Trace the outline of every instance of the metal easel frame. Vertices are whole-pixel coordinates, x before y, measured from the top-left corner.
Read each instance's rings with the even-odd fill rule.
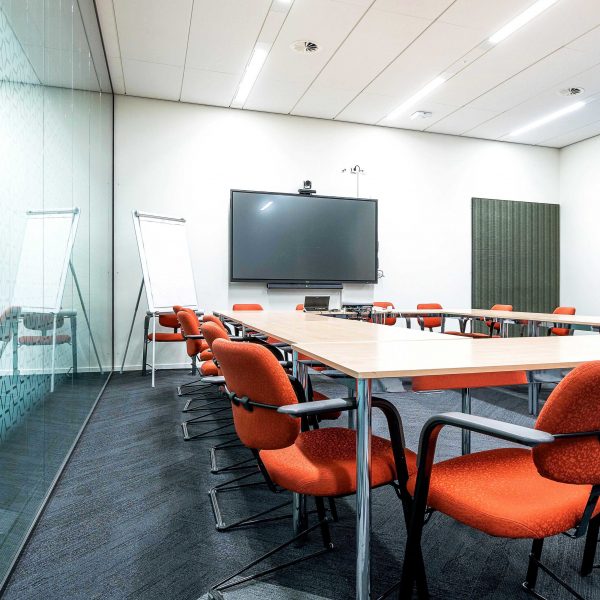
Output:
[[[155,387],[156,355],[156,319],[163,311],[157,310],[150,284],[150,279],[144,246],[143,238],[140,226],[140,218],[144,217],[160,221],[167,221],[185,224],[186,220],[183,218],[152,214],[134,210],[132,215],[143,275],[138,293],[121,366],[119,374],[123,373],[126,358],[144,286],[146,289],[146,293],[148,306],[148,310],[145,317],[144,331],[146,337],[150,318],[152,321],[152,355],[151,374],[152,387]],[[146,367],[146,345],[144,351],[144,361],[143,370],[145,373]],[[198,311],[197,299],[195,300],[194,306],[188,306]]]

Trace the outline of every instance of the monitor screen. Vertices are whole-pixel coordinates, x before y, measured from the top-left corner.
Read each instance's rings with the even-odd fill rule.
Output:
[[[230,281],[314,282],[350,282],[377,283],[377,200],[231,190]]]

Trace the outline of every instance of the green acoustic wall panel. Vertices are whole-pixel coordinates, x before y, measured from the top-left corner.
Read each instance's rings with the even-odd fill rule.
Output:
[[[512,304],[516,311],[550,312],[559,305],[560,242],[559,221],[559,205],[551,204],[472,198],[472,308],[488,308],[495,304]]]

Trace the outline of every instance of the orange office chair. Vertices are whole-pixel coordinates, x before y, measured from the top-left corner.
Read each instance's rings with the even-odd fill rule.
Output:
[[[423,330],[428,329],[432,332],[434,328],[441,327],[441,332],[444,333],[444,319],[440,316],[431,316],[427,317],[417,317],[417,321],[422,331]],[[443,309],[442,305],[438,303],[421,303],[417,304],[417,310],[438,309]]]
[[[565,336],[573,334],[574,330],[569,327],[553,327],[548,330],[548,335]],[[553,312],[553,314],[575,315],[576,311],[576,307],[557,307]]]
[[[385,309],[388,308],[394,309],[395,308],[393,303],[385,301],[381,301],[379,302],[373,302],[373,306]],[[392,326],[396,324],[396,317],[386,317],[383,324],[387,325]]]
[[[496,337],[500,337],[500,335],[502,324],[494,320],[490,319],[485,321],[486,326],[489,328],[489,333],[481,333],[472,331],[468,333],[466,332],[445,332],[449,334],[470,337],[476,339],[480,339]],[[511,312],[513,309],[513,305],[494,304],[490,310],[505,311]]]
[[[260,573],[237,578],[254,566],[317,528],[321,531],[324,549],[301,559],[303,560],[323,554],[333,548],[324,499],[347,496],[356,493],[356,431],[340,428],[319,429],[312,418],[324,411],[355,409],[355,401],[350,399],[333,399],[316,402],[305,402],[304,391],[298,380],[287,375],[267,348],[253,344],[238,344],[219,339],[213,342],[213,352],[223,372],[232,406],[235,428],[240,439],[253,453],[260,466],[262,475],[272,491],[287,490],[301,495],[314,497],[318,515],[318,522],[215,585],[210,590],[221,592],[243,581],[248,581],[291,565],[288,563],[270,568]],[[407,516],[410,510],[410,499],[403,484],[414,470],[415,454],[404,449],[401,420],[396,408],[385,400],[373,398],[373,405],[381,409],[386,417],[392,442],[376,436],[372,437],[371,481],[373,488],[391,484],[401,497]]]
[[[461,390],[461,409],[464,414],[471,414],[471,389],[486,387],[498,387],[522,385],[529,385],[526,373],[522,371],[511,371],[509,372],[495,372],[468,374],[434,375],[428,376],[417,376],[412,378],[412,390],[416,392],[422,392],[444,390]],[[469,454],[471,450],[471,436],[469,431],[463,429],[462,436],[462,454]]]
[[[169,332],[158,331],[154,334],[149,331],[149,326],[151,314],[146,315],[144,323],[144,334],[143,357],[142,374],[146,375],[148,366],[147,361],[148,344],[151,342],[160,343],[174,343],[183,342],[184,338],[179,330],[180,326],[177,316],[176,311],[172,313],[166,313],[158,315],[158,322],[161,327],[167,328],[173,330]]]
[[[186,349],[189,356],[195,361],[196,357],[200,357],[201,361],[198,371],[202,377],[194,383],[193,393],[199,393],[205,390],[217,388],[224,383],[220,373],[214,361],[207,342],[203,337],[200,330],[200,324],[197,316],[193,311],[181,310],[177,315],[186,343]],[[223,396],[221,392],[207,396],[197,396],[189,399],[182,412],[203,412],[200,416],[191,418],[182,422],[183,437],[185,441],[210,437],[230,426],[231,422],[229,416],[225,418],[220,417],[214,418],[215,414],[227,411],[227,407],[223,405]],[[191,435],[188,428],[190,424],[221,423],[226,423],[208,431]],[[202,406],[191,407],[191,402],[202,400]],[[220,327],[213,323],[213,327]]]
[[[297,303],[295,310],[298,311],[303,311],[304,309],[304,305],[303,303],[299,303],[298,305]]]
[[[493,536],[517,539],[534,539],[523,589],[537,598],[544,598],[536,590],[537,576],[540,568],[576,598],[584,599],[540,561],[545,538],[565,533],[574,538],[587,536],[580,573],[585,576],[591,572],[596,551],[600,519],[600,361],[577,366],[554,390],[542,410],[533,429],[484,418],[454,413],[437,415],[429,419],[421,433],[417,475],[411,475],[408,486],[415,494],[404,561],[400,597],[406,599],[412,598],[414,571],[419,562],[422,527],[427,507],[441,512],[464,524]],[[525,446],[532,449],[512,448],[493,449],[434,463],[435,448],[439,432],[447,426],[460,428]]]
[[[262,305],[255,303],[245,303],[247,304],[241,303],[237,303],[232,305],[232,310],[237,311],[262,311],[263,309]]]

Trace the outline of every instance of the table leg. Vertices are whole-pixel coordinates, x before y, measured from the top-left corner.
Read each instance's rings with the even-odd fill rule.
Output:
[[[462,429],[462,454],[466,455],[471,453],[471,431],[466,429]],[[466,414],[471,414],[471,394],[470,389],[462,389],[462,412]]]
[[[370,530],[371,508],[370,496],[371,490],[371,381],[367,379],[357,379],[357,386],[358,399],[357,404],[357,478],[356,511],[357,526],[356,535],[357,552],[356,559],[356,600],[368,600],[370,595]]]

